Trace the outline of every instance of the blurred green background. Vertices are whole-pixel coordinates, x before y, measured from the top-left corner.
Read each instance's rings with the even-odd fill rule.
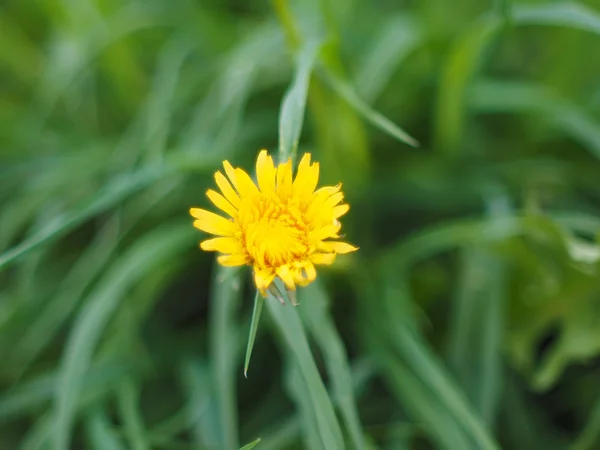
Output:
[[[4,0],[0,5],[0,449],[238,449],[261,438],[256,450],[303,449],[555,449],[600,449],[600,245],[600,1],[360,0],[237,1],[233,0]],[[255,296],[249,270],[223,271],[196,245],[204,236],[192,227],[189,206],[210,207],[204,193],[224,158],[252,173],[259,148],[287,152],[299,135],[298,154],[309,150],[321,164],[322,184],[342,181],[351,210],[344,222],[346,240],[361,248],[319,271],[318,281],[299,293],[299,308],[266,299],[246,379],[242,373]]]

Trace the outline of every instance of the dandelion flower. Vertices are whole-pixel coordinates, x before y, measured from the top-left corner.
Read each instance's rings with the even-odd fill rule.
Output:
[[[203,209],[191,208],[189,213],[195,218],[194,227],[216,236],[200,243],[201,250],[221,252],[217,260],[222,266],[235,266],[248,265],[253,267],[253,276],[257,288],[264,297],[276,277],[281,279],[288,291],[294,291],[297,286],[305,286],[316,278],[316,265],[330,265],[337,255],[358,250],[353,245],[338,241],[341,225],[338,219],[349,210],[349,206],[342,203],[341,185],[316,188],[319,175],[319,163],[311,163],[311,153],[306,153],[300,161],[295,179],[293,179],[291,158],[275,167],[273,160],[263,149],[257,158],[256,169],[258,187],[244,170],[232,167],[228,161],[223,161],[226,176],[219,171],[215,172],[215,181],[221,192],[210,189],[205,193],[213,204],[230,217],[226,218]]]

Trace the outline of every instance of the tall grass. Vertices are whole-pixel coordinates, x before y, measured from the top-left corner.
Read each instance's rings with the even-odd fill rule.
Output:
[[[325,0],[264,2],[67,0],[7,1],[0,5],[0,205],[0,448],[5,449],[312,449],[594,449],[600,447],[600,308],[600,202],[600,1],[415,1]],[[310,151],[321,164],[322,184],[342,182],[352,209],[344,222],[346,237],[361,249],[319,272],[318,281],[298,293],[299,307],[282,306],[274,297],[257,304],[248,270],[224,270],[196,246],[202,235],[192,228],[188,207],[207,204],[203,194],[223,159],[250,170],[260,147],[284,158]]]

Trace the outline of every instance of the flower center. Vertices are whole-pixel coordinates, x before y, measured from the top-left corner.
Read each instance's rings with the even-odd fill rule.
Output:
[[[260,198],[256,198],[247,205],[243,204],[240,209],[240,216],[242,224],[242,233],[245,239],[245,246],[248,253],[255,263],[264,268],[268,267],[275,268],[303,259],[309,250],[306,228],[300,208],[290,199],[286,199],[284,203],[277,196],[266,196],[260,193]]]

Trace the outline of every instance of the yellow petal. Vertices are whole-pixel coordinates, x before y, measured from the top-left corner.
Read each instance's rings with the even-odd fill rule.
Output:
[[[329,265],[333,263],[335,259],[336,254],[332,253],[315,253],[309,256],[312,263],[319,265]]]
[[[237,185],[237,189],[239,193],[242,198],[252,196],[259,193],[258,189],[252,180],[249,176],[244,170],[240,169],[235,169],[235,174]]]
[[[261,294],[265,295],[266,291],[271,284],[275,276],[275,272],[270,268],[264,269],[258,269],[255,265],[254,274],[254,278],[257,289],[261,292]]]
[[[237,208],[239,208],[241,202],[239,197],[225,176],[220,172],[218,170],[215,174],[215,180],[217,185],[225,197],[231,204]]]
[[[248,263],[248,257],[244,254],[234,254],[230,255],[224,255],[217,258],[218,263],[226,267],[232,267],[244,265]]]
[[[211,212],[198,208],[191,208],[190,213],[196,220],[193,225],[197,228],[208,233],[220,236],[231,236],[236,232],[236,227],[234,223],[226,219]]]
[[[262,150],[257,158],[256,169],[258,182],[261,192],[266,193],[271,192],[275,192],[275,180],[277,171],[275,169],[272,157],[268,155],[266,150]]]
[[[241,249],[240,243],[237,239],[226,237],[220,237],[207,240],[200,243],[201,248],[206,251],[216,251],[222,253],[232,253],[239,252]]]
[[[325,203],[325,207],[329,208],[333,208],[334,207],[343,200],[344,196],[342,192],[338,192],[329,197]]]
[[[233,218],[237,217],[238,210],[224,197],[220,194],[213,190],[208,189],[206,193],[207,197],[211,200],[214,205],[226,213]]]
[[[334,237],[338,237],[338,232],[341,226],[338,221],[337,223],[329,224],[320,228],[316,230],[311,234],[311,238],[318,240],[322,240]]]
[[[336,219],[342,216],[348,212],[350,208],[348,204],[342,204],[344,205],[335,206],[333,209],[333,218]]]
[[[227,176],[231,181],[231,182],[235,188],[239,190],[237,184],[237,182],[234,168],[231,165],[226,159],[224,162],[223,160],[223,165]]]
[[[291,158],[284,163],[279,165],[277,171],[277,193],[280,199],[284,200],[290,198],[292,191],[292,162]]]
[[[319,247],[324,251],[329,252],[333,252],[337,254],[344,254],[352,252],[358,250],[358,247],[355,247],[350,244],[343,242],[322,242]]]
[[[288,265],[283,265],[279,267],[278,267],[276,271],[277,276],[279,276],[284,283],[287,288],[291,290],[295,290],[295,285],[293,275]]]
[[[302,159],[298,167],[298,172],[296,178],[293,183],[293,196],[304,201],[309,201],[318,182],[319,170],[319,163],[310,164],[310,153],[306,153]]]

